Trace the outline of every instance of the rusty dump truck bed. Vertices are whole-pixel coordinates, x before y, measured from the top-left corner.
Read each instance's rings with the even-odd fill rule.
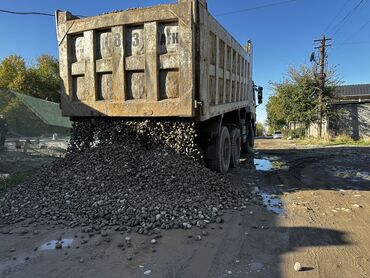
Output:
[[[254,107],[252,97],[253,92],[251,76],[252,50],[251,44],[244,48],[210,15],[203,0],[180,0],[175,4],[163,5],[117,12],[81,19],[68,12],[57,11],[57,29],[60,58],[60,73],[63,81],[62,96],[62,112],[64,116],[79,117],[192,117],[202,121],[242,107]]]

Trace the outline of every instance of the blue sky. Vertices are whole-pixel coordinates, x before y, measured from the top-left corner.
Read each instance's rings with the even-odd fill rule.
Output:
[[[329,50],[329,65],[336,67],[339,75],[345,84],[370,83],[370,0],[363,0],[362,4],[358,9],[346,16],[362,0],[298,0],[281,5],[224,16],[216,16],[230,11],[235,11],[272,3],[280,2],[283,0],[208,0],[209,10],[232,35],[243,45],[250,38],[254,43],[254,81],[265,88],[265,103],[272,92],[268,81],[278,82],[284,79],[288,67],[308,63],[310,53],[314,50],[313,40],[320,38],[324,33],[330,37],[335,33],[333,45]],[[22,56],[31,64],[39,54],[46,53],[51,54],[57,57],[57,47],[54,18],[50,17],[11,15],[0,13],[0,59],[10,54],[17,54]],[[52,13],[57,9],[70,11],[75,14],[87,15],[94,15],[109,11],[136,7],[149,6],[164,3],[170,3],[176,1],[156,0],[120,1],[116,0],[95,1],[56,0],[1,0],[0,9],[4,9],[16,11],[32,11]],[[263,122],[266,118],[265,106],[261,105],[258,109],[258,120]]]

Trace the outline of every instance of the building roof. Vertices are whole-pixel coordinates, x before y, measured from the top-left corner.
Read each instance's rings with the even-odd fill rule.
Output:
[[[370,84],[358,84],[354,85],[345,85],[336,87],[334,94],[337,97],[365,97],[363,96],[369,97],[370,95]]]
[[[62,117],[61,111],[58,103],[48,101],[30,96],[12,91],[11,91],[16,97],[22,101],[25,106],[26,106],[37,116],[46,124],[51,126],[67,128],[71,128],[71,123],[68,117]]]

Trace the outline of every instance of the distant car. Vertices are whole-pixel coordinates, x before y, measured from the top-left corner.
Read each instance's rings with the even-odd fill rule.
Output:
[[[283,138],[282,133],[281,131],[275,131],[273,134],[273,139],[282,139]]]

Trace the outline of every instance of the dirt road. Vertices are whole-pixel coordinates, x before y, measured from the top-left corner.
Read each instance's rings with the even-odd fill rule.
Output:
[[[1,227],[0,242],[0,277],[166,277],[353,277],[370,277],[370,148],[300,148],[290,142],[275,140],[258,140],[255,164],[243,161],[241,169],[229,174],[235,185],[250,188],[252,195],[248,206],[243,210],[226,211],[223,217],[225,222],[211,225],[206,229],[164,231],[157,236],[155,245],[150,242],[153,237],[122,233],[111,230],[104,234],[83,233],[82,229],[69,229],[20,223],[11,227]],[[55,250],[53,240],[64,238],[63,249]],[[300,262],[303,268],[301,272],[297,272],[292,268],[296,262]],[[131,237],[132,246],[128,246],[125,240],[127,236]]]
[[[296,277],[292,265],[297,261],[308,267],[306,273],[301,277],[370,277],[370,238],[369,234],[370,226],[369,216],[370,180],[370,148],[342,148],[344,147],[294,149],[291,143],[283,145],[278,142],[264,140],[259,143],[260,152],[264,155],[277,155],[287,162],[289,170],[272,172],[264,176],[265,181],[271,184],[270,190],[275,190],[282,198],[287,217],[277,219],[276,226],[287,229],[289,237],[288,249],[280,256],[279,277]],[[276,186],[280,182],[283,186]]]

